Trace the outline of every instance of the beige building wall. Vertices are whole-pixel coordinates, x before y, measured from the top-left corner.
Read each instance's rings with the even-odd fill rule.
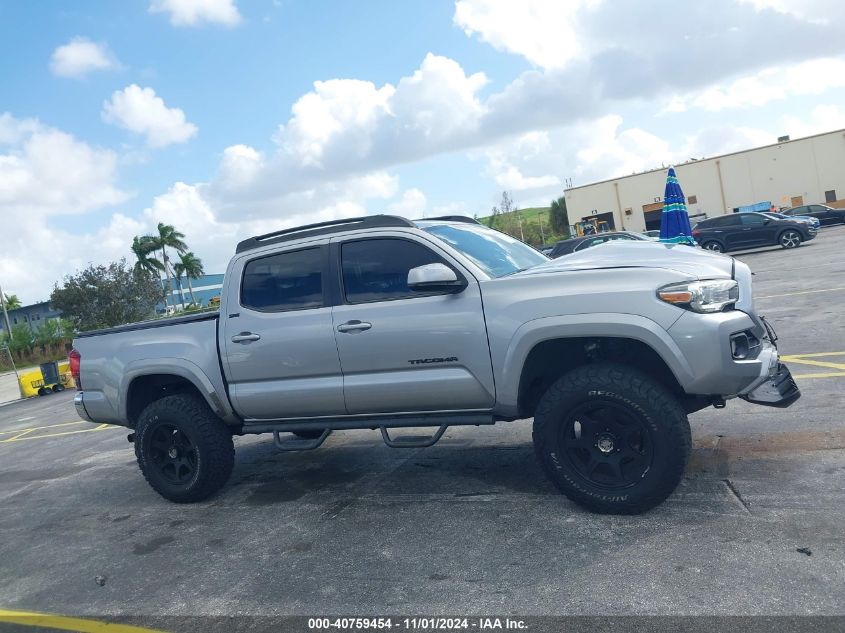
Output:
[[[767,201],[784,208],[801,204],[826,203],[832,206],[845,206],[845,129],[684,164],[676,166],[677,176],[687,198],[687,205],[691,215],[704,214],[708,217],[732,212],[736,207]],[[665,187],[666,168],[567,189],[565,193],[570,224],[598,214],[612,212],[616,230],[642,231],[647,227],[644,207],[660,205]],[[837,202],[826,201],[825,192],[834,191]]]

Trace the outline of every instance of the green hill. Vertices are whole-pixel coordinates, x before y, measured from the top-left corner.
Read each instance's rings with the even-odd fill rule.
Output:
[[[520,218],[522,226],[522,234],[525,242],[538,247],[544,244],[550,245],[566,236],[553,234],[549,221],[549,207],[535,207],[499,214],[495,219],[495,223],[492,228],[499,230],[521,240],[520,227]],[[484,225],[489,225],[490,216],[476,218]]]

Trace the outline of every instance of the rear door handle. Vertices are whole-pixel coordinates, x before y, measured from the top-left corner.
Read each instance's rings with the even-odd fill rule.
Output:
[[[342,333],[348,333],[369,330],[372,326],[372,324],[368,322],[363,322],[359,320],[353,320],[337,326],[337,330]]]
[[[259,334],[248,332],[242,332],[231,337],[232,343],[246,343],[259,340],[261,338]]]

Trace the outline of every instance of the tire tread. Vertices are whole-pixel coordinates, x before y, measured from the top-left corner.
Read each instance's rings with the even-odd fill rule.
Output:
[[[561,492],[580,505],[599,513],[626,514],[638,514],[653,508],[670,496],[682,478],[691,452],[691,435],[687,416],[678,399],[664,386],[637,369],[624,365],[609,363],[596,363],[577,368],[566,374],[551,385],[538,404],[534,418],[533,437],[536,454],[547,475]],[[649,413],[663,421],[662,429],[670,435],[669,443],[679,449],[683,459],[673,461],[670,468],[649,493],[624,501],[606,501],[584,493],[562,481],[549,462],[548,451],[543,441],[549,426],[559,421],[553,410],[561,401],[573,394],[582,393],[586,390],[605,390],[627,395],[648,405]]]
[[[231,433],[202,399],[192,394],[173,394],[155,401],[146,407],[141,414],[136,428],[135,451],[138,464],[148,484],[164,498],[177,503],[192,503],[206,499],[223,487],[228,480],[234,465],[234,446]],[[154,478],[149,475],[145,467],[143,451],[143,434],[149,424],[158,416],[174,417],[174,415],[193,427],[194,443],[198,445],[203,444],[203,463],[196,485],[185,491],[175,492],[164,487]]]

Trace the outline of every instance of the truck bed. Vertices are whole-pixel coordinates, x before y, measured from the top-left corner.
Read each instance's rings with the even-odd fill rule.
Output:
[[[83,416],[98,422],[129,425],[135,412],[131,401],[139,393],[164,389],[178,380],[187,381],[204,397],[214,412],[225,421],[233,421],[221,367],[217,342],[218,312],[208,312],[147,321],[80,333],[73,344],[80,356]]]

